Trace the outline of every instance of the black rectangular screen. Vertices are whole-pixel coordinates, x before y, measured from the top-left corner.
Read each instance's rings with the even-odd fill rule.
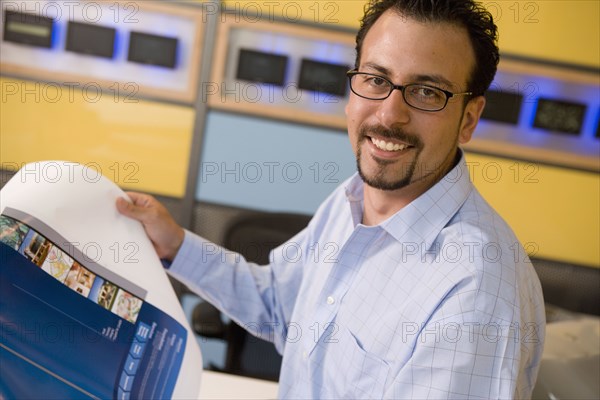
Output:
[[[523,95],[513,92],[505,92],[492,90],[488,90],[485,94],[486,102],[481,118],[492,121],[517,125],[518,123],[523,99]]]
[[[335,64],[306,59],[302,59],[300,74],[298,85],[299,89],[322,92],[342,97],[346,95],[348,83],[346,73],[349,69],[348,65]]]
[[[240,49],[237,70],[236,79],[283,86],[285,81],[285,74],[287,66],[288,57],[286,56],[245,49]]]
[[[542,98],[538,100],[533,126],[535,127],[557,132],[573,134],[580,134],[582,127],[586,109],[586,105],[578,103]]]
[[[39,47],[52,48],[53,25],[54,21],[52,18],[31,14],[21,13],[5,10],[4,17],[4,25],[3,40],[28,45]]]
[[[114,53],[114,46],[116,29],[102,26],[84,23],[69,21],[67,31],[66,50],[78,53],[108,58],[112,58]]]
[[[176,38],[132,31],[130,34],[130,40],[129,45],[128,60],[133,62],[160,66],[174,69],[176,65],[178,39]]]

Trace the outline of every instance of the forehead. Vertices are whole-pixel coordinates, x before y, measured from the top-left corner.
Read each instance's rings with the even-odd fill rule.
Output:
[[[474,53],[469,37],[465,28],[445,22],[422,22],[403,16],[392,10],[388,10],[377,20],[365,36],[361,50],[361,56],[359,68],[364,71],[372,71],[383,72],[390,78],[398,82],[407,83],[416,79],[421,80],[425,77],[439,77],[439,83],[448,83],[455,88],[464,89],[469,79],[475,60]]]

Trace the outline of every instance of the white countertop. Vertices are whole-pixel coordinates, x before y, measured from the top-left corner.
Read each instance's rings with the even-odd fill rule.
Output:
[[[202,380],[200,390],[200,399],[207,400],[227,399],[230,400],[238,399],[242,400],[277,399],[277,394],[278,386],[276,382],[269,381],[250,378],[217,372],[205,370],[202,373]]]

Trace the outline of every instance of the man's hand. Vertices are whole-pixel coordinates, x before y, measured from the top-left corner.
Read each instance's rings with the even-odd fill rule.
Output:
[[[172,261],[175,257],[184,239],[184,230],[176,222],[165,207],[152,196],[144,194],[132,192],[126,192],[131,199],[132,203],[123,198],[118,198],[116,204],[118,211],[122,214],[141,222],[156,251],[160,258]]]

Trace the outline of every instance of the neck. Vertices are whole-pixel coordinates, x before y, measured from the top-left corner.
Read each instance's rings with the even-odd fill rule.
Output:
[[[392,191],[377,189],[367,185],[364,188],[364,207],[362,224],[369,226],[377,225],[393,215],[409,204],[429,188],[420,189],[412,186],[420,186],[412,184],[404,188]]]

